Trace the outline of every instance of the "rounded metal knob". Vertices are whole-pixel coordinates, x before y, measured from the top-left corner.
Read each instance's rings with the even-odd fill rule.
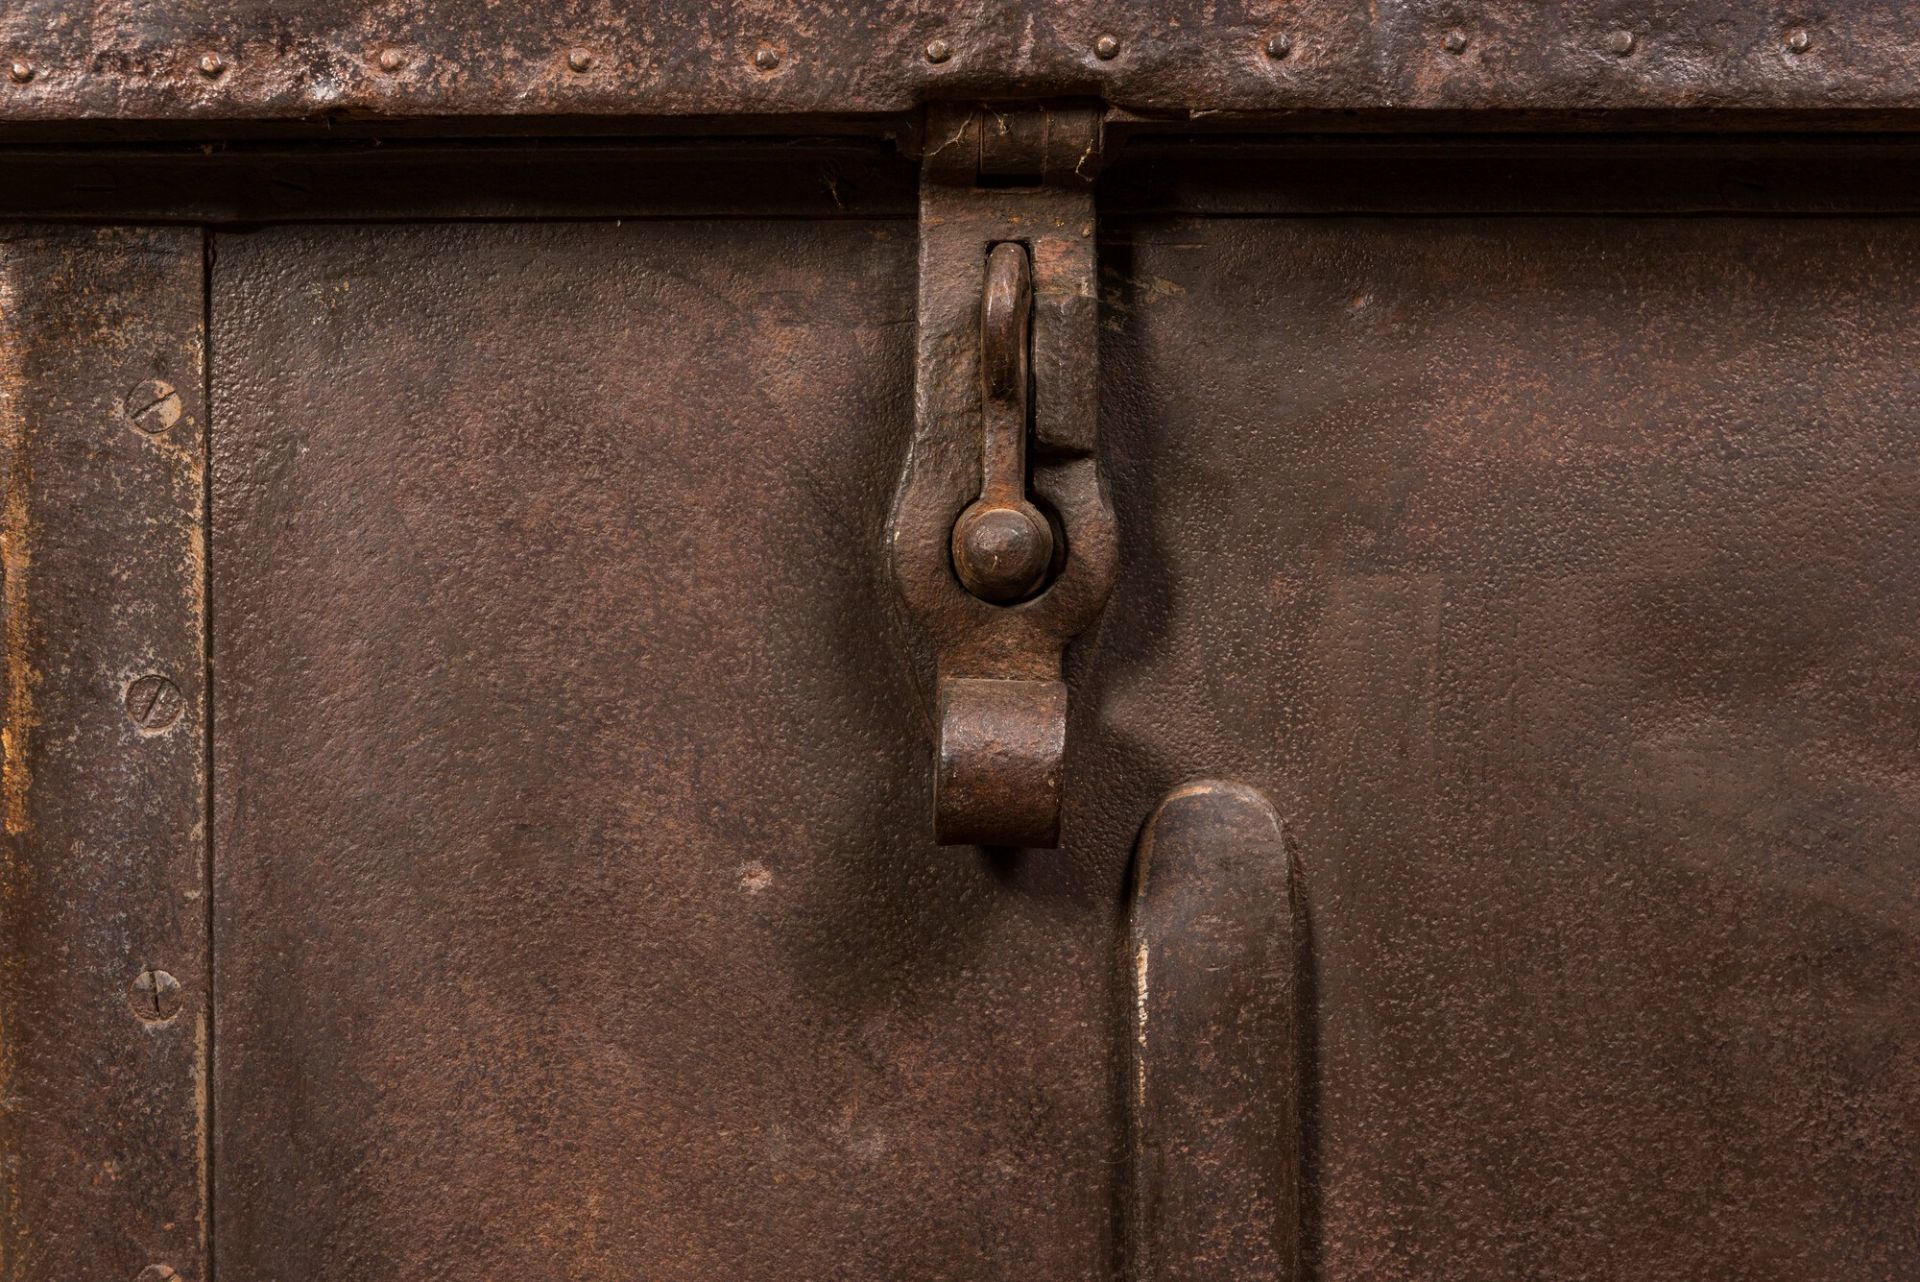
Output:
[[[982,500],[968,507],[956,522],[952,533],[952,552],[955,569],[964,586],[977,597],[1000,605],[1015,602],[1033,593],[1043,581],[1053,557],[1053,532],[1046,518],[1028,504],[1009,505]]]

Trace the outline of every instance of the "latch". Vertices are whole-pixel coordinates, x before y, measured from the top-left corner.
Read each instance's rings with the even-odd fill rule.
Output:
[[[930,107],[922,160],[915,428],[890,527],[893,569],[904,600],[937,651],[937,734],[933,823],[939,843],[1039,847],[1058,846],[1067,718],[1063,650],[1102,608],[1112,584],[1117,554],[1113,516],[1095,460],[1097,296],[1093,183],[1100,156],[1100,115],[1093,107]]]

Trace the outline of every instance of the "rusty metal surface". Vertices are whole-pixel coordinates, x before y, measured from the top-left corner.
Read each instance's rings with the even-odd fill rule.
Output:
[[[731,221],[287,229],[217,237],[214,282],[216,784],[218,1233],[222,1277],[702,1279],[1097,1277],[1110,1249],[1112,886],[1055,859],[991,859],[937,850],[925,822],[932,719],[892,627],[883,527],[912,421],[913,226],[895,222]]]
[[[323,116],[468,117],[854,114],[902,112],[942,98],[1087,95],[1145,112],[1743,110],[1801,111],[1912,110],[1920,89],[1920,15],[1904,0],[1860,0],[1818,11],[1777,0],[1705,0],[1654,7],[1618,0],[1546,5],[1520,0],[1412,0],[1387,6],[1365,0],[1162,0],[1121,6],[1085,0],[964,0],[939,6],[896,0],[831,5],[664,0],[609,6],[590,0],[467,0],[430,6],[229,0],[183,5],[23,0],[0,17],[0,122],[123,120],[214,122]]]
[[[1292,879],[1279,816],[1256,790],[1226,781],[1198,781],[1170,792],[1147,820],[1134,856],[1124,967],[1128,999],[1126,1088],[1130,1159],[1125,1242],[1127,1282],[1294,1282],[1298,1277],[1300,1145],[1298,1070],[1299,1026]]]
[[[1056,856],[935,850],[923,825],[936,716],[891,613],[886,510],[912,433],[913,228],[895,218],[634,223],[286,228],[220,237],[216,492],[220,966],[216,1206],[228,1277],[1109,1277],[1124,1259],[1124,1041],[1135,1011],[1116,950],[1127,853],[1156,802],[1198,773],[1246,779],[1274,801],[1297,859],[1305,1276],[1385,1282],[1655,1277],[1902,1282],[1919,1272],[1920,962],[1912,769],[1920,466],[1912,448],[1920,231],[1909,218],[1492,218],[1499,208],[1910,210],[1874,142],[1833,173],[1795,154],[1615,150],[1591,167],[1468,147],[1336,161],[1262,149],[1258,177],[1178,161],[1172,192],[1122,173],[1104,263],[1100,434],[1125,538],[1115,601],[1069,654],[1068,846]],[[200,1278],[206,994],[201,918],[200,389],[200,232],[10,228],[0,243],[0,439],[9,762],[0,924],[0,1278]],[[456,209],[458,192],[425,184],[352,190],[319,173],[307,190],[332,214]],[[480,217],[645,204],[627,180],[589,196],[479,193]],[[1202,1206],[1153,1240],[1174,1243],[1240,1202]],[[804,184],[777,188],[779,212],[825,212]],[[1142,214],[1184,200],[1235,218]]]
[[[203,469],[203,238],[199,230],[53,229],[14,225],[0,232],[0,617],[4,617],[4,728],[0,759],[0,1278],[20,1282],[83,1277],[132,1278],[157,1265],[198,1280],[205,1260],[205,1074],[210,1014],[206,983]]]
[[[1243,779],[1273,799],[1302,872],[1310,1043],[1304,1067],[1307,1276],[1373,1282],[1501,1282],[1543,1278],[1909,1279],[1920,1273],[1920,947],[1920,807],[1913,672],[1920,657],[1920,388],[1920,225],[1901,219],[1151,219],[1104,228],[1103,439],[1126,551],[1114,597],[1073,670],[1075,705],[1098,711],[1076,730],[1067,820],[1080,858],[1123,847],[1154,796],[1195,773]]]
[[[1098,393],[1095,223],[1092,186],[1101,153],[1100,124],[1092,108],[1036,108],[1029,126],[1017,110],[954,108],[929,113],[921,195],[914,427],[887,535],[894,577],[907,610],[934,647],[939,756],[933,799],[934,831],[942,845],[1058,846],[1066,700],[1060,680],[1064,648],[1098,614],[1111,587],[1115,561],[1114,520],[1095,456]],[[983,587],[969,542],[981,514],[1037,518],[1049,528],[1038,592],[997,593]],[[988,176],[1015,170],[1016,185],[988,185]]]

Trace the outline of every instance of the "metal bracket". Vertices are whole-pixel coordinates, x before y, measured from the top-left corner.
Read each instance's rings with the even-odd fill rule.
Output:
[[[1100,611],[1112,586],[1117,556],[1114,518],[1095,462],[1097,297],[1093,181],[1100,157],[1101,114],[1093,107],[939,105],[928,109],[922,163],[916,417],[912,447],[894,506],[890,535],[894,574],[905,603],[936,646],[939,722],[934,802],[936,839],[942,844],[1058,846],[1067,700],[1061,669],[1064,648]]]

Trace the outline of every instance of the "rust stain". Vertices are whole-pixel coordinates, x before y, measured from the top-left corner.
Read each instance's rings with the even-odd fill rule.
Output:
[[[18,339],[13,327],[14,297],[11,279],[0,274],[0,450],[5,456],[4,495],[0,497],[0,608],[4,609],[6,715],[0,738],[0,818],[8,835],[19,836],[30,827],[28,804],[31,774],[28,762],[29,735],[33,724],[33,679],[28,650],[29,621],[28,578],[31,557],[30,546],[29,476],[25,451],[26,428],[22,404],[24,383]]]
[[[24,378],[18,338],[13,326],[14,286],[4,264],[0,264],[0,464],[4,477],[4,498],[0,500],[0,610],[4,610],[6,701],[4,725],[0,725],[0,795],[4,795],[4,813],[0,818],[9,837],[21,834],[28,828],[27,804],[30,775],[26,762],[27,734],[32,722],[32,683],[27,651],[28,514],[23,403]],[[14,1068],[11,1008],[0,1003],[0,1098],[10,1097]],[[0,909],[17,894],[15,857],[11,842],[0,847]],[[0,1209],[7,1223],[14,1223],[22,1200],[16,1172],[10,1162],[0,1194]],[[0,1239],[0,1272],[12,1272],[10,1242]],[[0,955],[0,963],[13,969],[13,958]]]

